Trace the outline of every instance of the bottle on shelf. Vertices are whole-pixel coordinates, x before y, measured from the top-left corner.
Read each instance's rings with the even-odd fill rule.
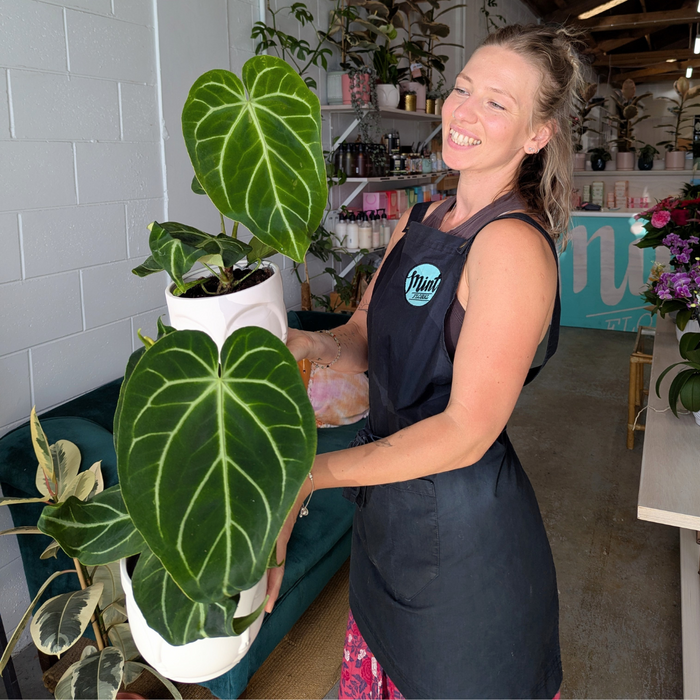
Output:
[[[356,173],[358,177],[366,177],[367,168],[366,165],[366,161],[364,145],[362,142],[357,145],[357,152],[356,156],[357,162]]]
[[[334,153],[334,157],[333,162],[337,172],[340,171],[345,172],[345,160],[347,148],[347,144],[343,143],[336,148]]]
[[[338,223],[336,224],[335,233],[337,239],[340,246],[345,246],[347,237],[347,218],[342,211],[339,216]]]
[[[382,245],[386,246],[389,244],[391,236],[391,228],[388,221],[385,209],[381,209],[381,216],[380,223],[381,237]]]
[[[346,237],[346,248],[350,251],[355,251],[359,249],[359,227],[356,221],[355,215],[351,212],[348,216],[347,220]]]
[[[431,171],[433,173],[437,172],[438,161],[437,159],[437,155],[434,151],[430,153]]]
[[[344,171],[348,177],[355,177],[355,163],[354,154],[352,148],[352,144],[346,144],[345,150],[345,154]]]
[[[364,211],[359,212],[360,221],[358,226],[359,242],[359,247],[365,249],[372,249],[372,227]]]
[[[382,241],[381,228],[379,216],[374,210],[370,214],[370,220],[372,232],[372,248],[378,248],[382,246]]]

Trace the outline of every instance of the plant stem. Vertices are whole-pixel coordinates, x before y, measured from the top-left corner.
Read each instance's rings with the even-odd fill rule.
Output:
[[[91,620],[92,625],[98,650],[102,651],[106,646],[98,620],[98,612],[99,608],[97,606],[95,613],[92,615]],[[83,568],[81,562],[76,558],[73,559],[82,590],[85,590],[88,586]]]
[[[238,239],[237,234],[239,225],[239,221],[234,221],[231,236],[234,239]]]
[[[220,213],[221,229],[221,233],[225,235],[226,234],[225,221],[224,217],[222,213]]]

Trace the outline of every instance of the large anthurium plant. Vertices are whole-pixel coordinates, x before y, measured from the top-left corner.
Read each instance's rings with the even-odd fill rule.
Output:
[[[203,280],[188,282],[184,278],[196,262],[206,265],[219,280],[215,295],[233,292],[244,276],[234,274],[234,267],[245,259],[256,267],[266,255],[279,252],[298,262],[303,261],[311,236],[321,222],[327,198],[326,174],[321,139],[320,102],[297,72],[282,59],[272,56],[255,56],[244,64],[241,78],[226,70],[213,70],[204,74],[193,84],[182,112],[182,126],[185,144],[195,172],[192,188],[197,194],[207,194],[221,214],[221,232],[210,234],[178,222],[152,223],[149,227],[151,256],[134,273],[142,277],[165,269],[175,284],[174,294],[179,296]],[[245,243],[237,237],[239,224],[243,224],[254,235],[251,244]],[[229,234],[226,229],[226,218],[234,221]]]
[[[220,353],[212,339],[200,331],[179,331],[160,325],[160,337],[131,356],[115,413],[114,431],[120,484],[83,503],[74,497],[45,509],[38,528],[56,539],[67,552],[92,567],[139,554],[132,580],[135,599],[149,626],[174,646],[205,638],[232,636],[242,633],[262,612],[263,606],[248,616],[234,618],[241,592],[257,584],[269,566],[276,566],[276,540],[311,467],[316,449],[315,417],[294,358],[280,339],[262,328],[244,327],[227,338]]]

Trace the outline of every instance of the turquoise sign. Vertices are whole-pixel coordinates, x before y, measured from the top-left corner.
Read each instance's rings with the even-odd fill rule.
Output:
[[[614,217],[602,214],[598,216],[573,216],[567,249],[560,256],[562,307],[561,325],[635,332],[640,325],[655,325],[651,314],[644,308],[645,304],[639,295],[647,281],[655,258],[655,249],[639,249],[634,244],[641,237],[632,233],[630,216]]]
[[[405,283],[405,293],[407,301],[414,306],[422,306],[428,303],[434,296],[441,282],[441,272],[436,266],[428,263],[424,263],[415,267],[408,273]]]

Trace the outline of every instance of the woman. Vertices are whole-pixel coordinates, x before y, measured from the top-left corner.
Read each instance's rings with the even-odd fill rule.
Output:
[[[465,66],[443,108],[443,158],[448,166],[461,172],[457,197],[428,206],[417,205],[399,221],[383,262],[348,325],[329,333],[290,332],[288,345],[294,356],[345,372],[370,372],[370,417],[350,449],[318,456],[292,515],[315,488],[346,487],[343,494],[356,503],[350,574],[350,614],[340,697],[556,697],[562,678],[558,636],[558,602],[554,565],[535,496],[504,429],[523,386],[556,349],[559,317],[556,239],[568,226],[571,168],[570,103],[580,83],[581,67],[565,29],[511,26],[490,35]],[[283,559],[294,519],[289,518],[278,544],[278,561]],[[281,570],[270,570],[270,611],[281,582]]]

